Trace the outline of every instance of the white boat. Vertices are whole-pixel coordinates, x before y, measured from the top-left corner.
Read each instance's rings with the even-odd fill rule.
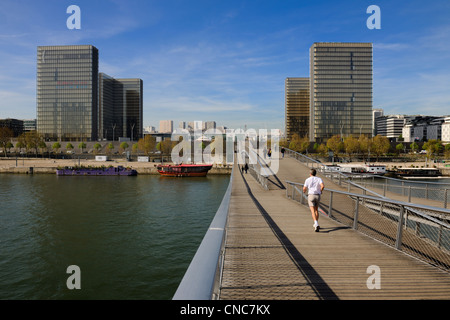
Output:
[[[386,166],[382,165],[378,165],[356,164],[352,164],[350,165],[331,165],[324,168],[323,172],[340,172],[347,175],[366,177],[371,177],[374,175],[382,175],[386,174]]]

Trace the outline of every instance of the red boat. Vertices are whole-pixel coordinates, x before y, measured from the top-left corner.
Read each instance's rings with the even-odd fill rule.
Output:
[[[201,177],[206,176],[208,172],[212,167],[212,165],[196,164],[180,164],[178,165],[161,165],[157,166],[157,169],[160,174],[164,176],[179,177]]]

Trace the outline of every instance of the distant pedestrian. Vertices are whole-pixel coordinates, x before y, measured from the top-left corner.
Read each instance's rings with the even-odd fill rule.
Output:
[[[304,193],[308,192],[308,204],[310,208],[312,216],[314,222],[313,227],[316,232],[318,232],[320,228],[318,221],[319,219],[318,207],[320,202],[320,199],[324,186],[323,180],[319,177],[316,177],[316,170],[311,168],[310,177],[306,179],[304,184],[303,191]]]
[[[244,168],[246,175],[249,168],[247,163],[246,162]]]
[[[269,148],[268,153],[269,160],[271,157],[271,152],[272,154],[271,148]]]
[[[285,148],[283,147],[281,148],[282,158],[284,158],[285,150]]]

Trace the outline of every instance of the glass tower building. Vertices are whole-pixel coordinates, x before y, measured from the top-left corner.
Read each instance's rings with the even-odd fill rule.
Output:
[[[373,71],[372,54],[372,43],[314,43],[310,49],[310,121],[309,136],[311,141],[323,142],[334,135],[348,136],[353,135],[358,137],[362,134],[372,137],[372,75]]]
[[[309,118],[310,108],[309,104],[310,94],[310,87],[309,78],[285,78],[285,116],[286,136],[290,139],[293,134],[297,134],[301,137],[308,136],[309,132]]]
[[[37,51],[37,130],[46,140],[75,141],[85,140],[90,141],[97,139],[98,78],[98,49],[91,45],[75,45],[71,46],[38,46]]]
[[[98,130],[100,139],[112,140],[116,140],[120,137],[126,137],[135,140],[143,136],[143,81],[140,79],[115,79],[103,73],[99,73],[99,89]]]

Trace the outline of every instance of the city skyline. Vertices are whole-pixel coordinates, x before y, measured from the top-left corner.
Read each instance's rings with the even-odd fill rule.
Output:
[[[173,119],[174,123],[187,120],[215,119],[217,124],[235,128],[246,126],[250,128],[284,129],[284,81],[290,77],[307,77],[309,73],[309,48],[315,42],[373,42],[373,108],[383,108],[385,114],[414,114],[437,115],[449,113],[450,24],[447,17],[450,12],[450,3],[430,0],[424,7],[423,2],[409,1],[407,5],[384,1],[353,1],[312,3],[303,1],[281,3],[274,1],[195,1],[191,2],[175,1],[160,2],[146,1],[131,1],[124,4],[118,1],[76,2],[81,9],[81,30],[69,30],[66,25],[66,8],[72,3],[65,1],[5,1],[0,4],[0,118],[30,119],[36,117],[36,47],[42,45],[94,45],[100,50],[100,71],[118,78],[138,77],[144,80],[144,127],[158,124],[160,120]],[[367,6],[377,4],[381,10],[381,29],[369,30],[366,25]]]

